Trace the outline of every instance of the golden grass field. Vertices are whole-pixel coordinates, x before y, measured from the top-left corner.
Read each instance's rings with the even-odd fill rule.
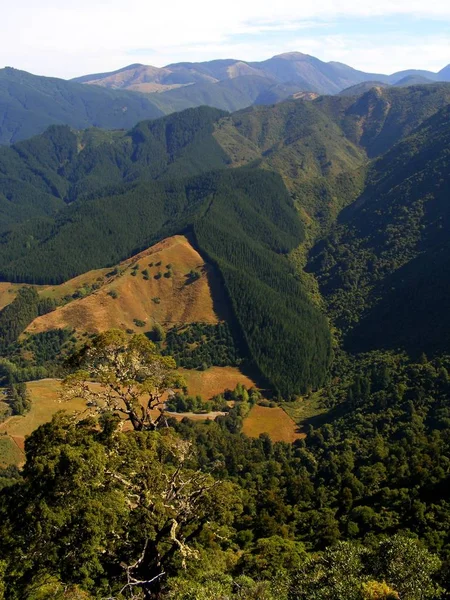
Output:
[[[281,407],[277,407],[271,408],[258,405],[254,405],[251,410],[248,416],[244,421],[243,426],[243,433],[251,437],[257,438],[262,433],[267,433],[274,442],[281,441],[291,443],[298,439],[304,438],[305,434],[299,431],[299,427],[287,414]]]
[[[61,410],[66,410],[70,413],[81,412],[87,409],[84,401],[76,399],[68,403],[61,402],[58,395],[60,387],[60,381],[50,379],[28,382],[27,386],[32,400],[32,409],[24,416],[12,416],[0,425],[0,465],[15,464],[21,464],[24,460],[23,450],[25,437],[38,427],[50,420],[54,414]]]
[[[257,387],[253,380],[241,373],[239,369],[235,367],[211,367],[205,371],[188,370],[182,368],[178,370],[183,376],[187,382],[188,392],[191,395],[200,395],[205,401],[227,389],[233,390],[239,382],[247,388]]]
[[[226,316],[227,306],[219,301],[222,295],[213,292],[220,284],[211,267],[207,265],[185,237],[179,235],[167,239],[119,264],[117,275],[110,275],[113,269],[99,269],[77,277],[59,286],[48,287],[41,291],[41,295],[60,298],[86,285],[97,283],[102,287],[87,296],[73,301],[50,313],[37,318],[27,328],[27,332],[36,333],[55,328],[69,327],[79,331],[97,333],[111,328],[132,329],[136,331],[149,331],[156,321],[167,328],[176,325],[195,322],[215,323]],[[200,271],[202,275],[199,280],[187,284],[187,274],[192,270]],[[167,271],[166,265],[171,265],[172,278],[162,276]],[[135,326],[134,319],[144,322],[144,327]],[[149,280],[144,279],[142,272],[146,268],[149,274]],[[138,264],[139,268],[136,275],[132,275],[133,267]],[[109,295],[110,291],[117,292],[117,299]],[[162,275],[159,279],[154,279],[159,271]]]
[[[0,467],[5,467],[11,465],[19,465],[23,463],[24,457],[24,453],[18,446],[12,437],[5,435],[0,434]]]
[[[85,410],[86,406],[85,401],[78,399],[74,399],[69,403],[63,402],[59,399],[60,383],[58,380],[50,379],[41,380],[27,383],[27,388],[30,394],[32,405],[31,410],[24,416],[17,416],[11,417],[6,421],[0,425],[0,434],[6,431],[10,436],[23,437],[30,434],[34,430],[41,425],[49,421],[55,413],[61,410],[67,410],[67,412],[72,413]]]

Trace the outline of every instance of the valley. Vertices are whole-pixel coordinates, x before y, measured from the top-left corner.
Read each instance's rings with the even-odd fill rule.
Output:
[[[160,69],[137,65],[60,84],[13,71],[0,76],[33,89],[30,100],[59,88],[62,108],[73,116],[36,125],[30,106],[19,130],[4,126],[0,161],[0,591],[7,600],[88,600],[138,598],[145,600],[327,600],[444,600],[449,596],[450,504],[447,494],[450,458],[450,322],[447,316],[449,280],[450,83],[437,81],[448,72],[400,72],[387,77],[289,52],[260,63],[237,61],[174,64]],[[123,114],[105,111],[103,120],[73,109],[79,94],[92,94],[109,107],[133,97]],[[9,96],[19,97],[8,82]]]

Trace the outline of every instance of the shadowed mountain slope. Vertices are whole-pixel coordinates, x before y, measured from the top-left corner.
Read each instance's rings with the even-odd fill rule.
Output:
[[[450,164],[448,149],[450,144],[450,107],[446,106],[420,126],[412,135],[402,141],[374,163],[369,173],[366,189],[357,201],[343,212],[333,234],[313,249],[310,267],[317,275],[335,321],[346,335],[346,345],[353,350],[366,350],[376,347],[402,348],[412,353],[447,351],[450,328],[447,307],[450,282],[449,236],[450,230],[449,194]]]

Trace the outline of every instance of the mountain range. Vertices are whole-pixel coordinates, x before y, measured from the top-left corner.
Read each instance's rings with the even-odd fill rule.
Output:
[[[94,268],[110,266],[173,234],[187,235],[195,246],[218,271],[249,357],[269,386],[285,395],[318,387],[325,378],[331,358],[331,335],[312,281],[317,281],[330,314],[351,345],[359,327],[369,327],[388,297],[392,307],[411,291],[418,279],[399,275],[411,261],[420,260],[423,275],[431,278],[439,246],[447,231],[444,196],[449,164],[446,152],[450,85],[444,83],[406,87],[373,88],[359,96],[320,96],[313,100],[295,99],[269,106],[254,106],[230,115],[215,108],[199,107],[151,121],[143,121],[128,131],[74,130],[66,126],[51,126],[44,134],[0,150],[0,203],[2,230],[0,241],[1,277],[8,281],[55,284]],[[398,328],[400,320],[394,321],[389,332],[393,342],[415,352],[417,343]],[[440,311],[446,290],[433,295]],[[402,283],[390,288],[387,279],[398,275]],[[422,304],[422,284],[413,295]],[[431,333],[423,347],[435,345]],[[361,268],[369,280],[362,286]],[[378,232],[387,230],[388,242]]]
[[[154,118],[174,112],[203,105],[211,106],[232,112],[254,105],[268,105],[305,94],[336,94],[357,95],[371,87],[385,85],[403,86],[450,80],[449,65],[437,73],[417,70],[403,71],[389,75],[366,73],[337,62],[326,63],[306,54],[291,52],[260,62],[248,62],[237,60],[217,60],[200,63],[179,63],[160,68],[134,64],[114,72],[82,76],[71,81],[37,76],[11,68],[0,69],[0,144],[10,144],[42,132],[51,124],[68,124],[74,128],[97,127],[110,129],[129,128],[142,119]]]
[[[148,93],[172,91],[171,97],[180,97],[183,87],[202,83],[216,84],[227,80],[245,77],[257,77],[265,79],[275,84],[287,84],[292,85],[303,91],[312,91],[322,94],[335,94],[352,85],[367,81],[378,81],[390,84],[396,84],[408,77],[421,77],[428,81],[450,81],[449,65],[437,73],[421,70],[407,70],[387,75],[368,73],[354,69],[342,63],[334,62],[324,62],[312,56],[298,52],[288,52],[260,62],[252,62],[231,59],[194,63],[174,63],[161,68],[139,64],[133,64],[113,72],[89,75],[76,78],[72,81],[116,89],[124,89]]]

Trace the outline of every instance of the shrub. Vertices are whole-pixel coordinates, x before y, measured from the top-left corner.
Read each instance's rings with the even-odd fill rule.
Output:
[[[153,326],[149,336],[152,340],[153,341],[157,342],[161,342],[165,340],[166,336],[166,334],[164,328],[159,323],[155,323]]]

